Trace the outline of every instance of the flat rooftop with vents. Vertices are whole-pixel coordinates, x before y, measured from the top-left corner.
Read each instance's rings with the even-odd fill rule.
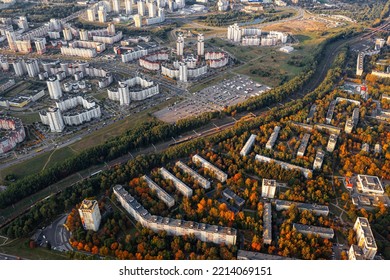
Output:
[[[384,194],[384,190],[382,184],[380,180],[377,176],[372,176],[359,174],[357,177],[357,184],[358,190],[362,191],[363,193],[380,194]]]

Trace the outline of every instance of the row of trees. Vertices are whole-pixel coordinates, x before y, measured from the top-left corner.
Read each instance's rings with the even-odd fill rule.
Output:
[[[214,14],[199,18],[205,22],[205,23],[210,26],[226,26],[233,23],[238,22],[246,21],[250,22],[260,17],[260,15],[258,14],[248,14],[244,12],[238,11],[231,11],[221,14]]]

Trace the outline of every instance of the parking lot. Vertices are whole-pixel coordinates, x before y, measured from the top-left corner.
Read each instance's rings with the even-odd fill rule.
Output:
[[[44,247],[50,243],[51,249],[63,252],[66,251],[72,250],[72,249],[69,243],[70,234],[63,225],[65,222],[68,214],[64,214],[59,217],[51,224],[45,228],[39,229],[37,236],[36,241],[39,246]]]
[[[270,87],[256,83],[248,77],[240,75],[238,75],[233,78],[224,80],[218,84],[214,85],[192,94],[188,93],[184,96],[185,100],[163,109],[155,113],[154,115],[161,120],[166,122],[173,123],[180,119],[198,115],[210,111],[219,111],[224,109],[225,107],[237,104],[251,97],[258,96],[269,90]]]

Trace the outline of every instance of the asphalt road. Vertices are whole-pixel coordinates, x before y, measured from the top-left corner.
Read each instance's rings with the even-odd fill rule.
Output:
[[[39,239],[39,243],[46,244],[44,243],[50,242],[52,250],[64,251],[68,251],[72,249],[68,241],[70,237],[70,236],[69,232],[65,229],[63,225],[65,222],[68,215],[69,214],[65,214],[63,215],[62,215],[58,218],[51,224],[44,229],[41,233],[38,239]]]

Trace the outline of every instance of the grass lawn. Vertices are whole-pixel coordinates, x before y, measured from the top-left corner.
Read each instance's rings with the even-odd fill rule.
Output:
[[[7,237],[0,236],[0,246],[4,244],[8,239]]]
[[[13,174],[20,178],[25,176],[29,174],[33,174],[42,171],[44,167],[54,163],[63,161],[71,156],[77,154],[73,150],[68,147],[63,148],[59,149],[49,152],[43,153],[33,158],[12,166],[0,171],[0,178],[4,181],[4,177],[8,174]]]
[[[11,112],[11,110],[9,115],[19,118],[22,120],[23,124],[31,124],[35,122],[40,122],[39,112],[22,112],[24,113],[16,112]]]
[[[257,82],[274,87],[279,85],[284,82],[289,80],[302,72],[304,68],[289,64],[288,62],[294,60],[298,62],[302,62],[309,61],[314,49],[319,45],[315,44],[309,44],[307,39],[298,45],[292,54],[287,54],[279,51],[280,46],[270,47],[247,47],[234,45],[224,40],[217,38],[215,38],[209,41],[213,45],[221,48],[228,52],[244,63],[244,64],[232,69],[232,72],[239,74],[247,75]]]
[[[102,144],[111,138],[121,135],[128,130],[137,126],[144,122],[152,121],[153,117],[151,115],[152,113],[161,109],[175,102],[177,98],[173,98],[154,107],[141,112],[123,119],[92,133],[81,140],[69,146],[74,150],[79,152],[87,148],[101,144]]]
[[[104,127],[85,137],[81,140],[69,146],[74,150],[80,152],[87,148],[101,144],[105,142],[109,139],[113,137],[118,136],[122,134],[128,130],[140,124],[145,121],[149,121],[153,118],[146,115],[148,114],[141,113],[133,116],[130,116],[122,120],[118,121],[111,125]]]
[[[315,52],[323,41],[328,38],[339,32],[344,28],[334,28],[328,29],[320,23],[308,21],[309,27],[305,27],[306,22],[295,21],[291,24],[291,28],[282,24],[271,25],[264,28],[265,31],[274,30],[289,32],[294,37],[294,50],[290,55],[279,51],[280,46],[267,47],[255,46],[243,46],[234,44],[226,40],[218,38],[213,38],[206,41],[207,44],[224,50],[228,52],[244,64],[230,70],[234,73],[247,75],[257,82],[274,87],[280,85],[298,75],[305,69],[305,65],[309,65]]]
[[[0,252],[3,253],[17,256],[22,258],[36,260],[65,260],[67,259],[66,255],[60,252],[39,247],[32,249],[29,246],[29,239],[15,239],[7,245],[0,247]]]

